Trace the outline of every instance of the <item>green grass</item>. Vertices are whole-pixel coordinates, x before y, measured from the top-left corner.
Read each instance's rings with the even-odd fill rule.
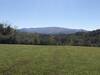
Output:
[[[100,48],[98,47],[88,47],[70,46],[44,46],[20,45],[0,45],[0,75],[100,75]]]

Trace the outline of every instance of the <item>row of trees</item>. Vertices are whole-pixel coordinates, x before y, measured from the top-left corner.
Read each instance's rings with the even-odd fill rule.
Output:
[[[5,24],[0,24],[0,43],[3,44],[26,44],[41,45],[69,45],[84,46],[99,46],[100,48],[100,30],[97,30],[89,32],[80,32],[73,34],[65,35],[67,34],[56,34],[50,35],[44,34],[32,33],[20,32],[15,29],[9,25]]]
[[[71,45],[75,45],[86,46],[99,46],[100,48],[100,30],[94,30],[96,31],[86,32],[80,32],[73,34],[68,35],[68,36],[70,39],[70,41]]]

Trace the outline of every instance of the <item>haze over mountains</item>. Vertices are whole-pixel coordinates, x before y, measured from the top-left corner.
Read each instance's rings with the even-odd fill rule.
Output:
[[[72,29],[59,27],[42,27],[40,28],[23,28],[18,30],[21,32],[25,32],[34,33],[47,34],[61,34],[59,33],[64,34],[69,34],[79,32],[85,32],[87,30],[79,29]]]

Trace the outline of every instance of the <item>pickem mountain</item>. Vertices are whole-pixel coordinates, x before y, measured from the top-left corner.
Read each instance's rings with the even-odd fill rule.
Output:
[[[46,34],[69,34],[79,32],[85,32],[87,30],[79,29],[72,29],[59,27],[43,27],[39,28],[26,28],[18,29],[18,31],[23,32],[35,33]]]

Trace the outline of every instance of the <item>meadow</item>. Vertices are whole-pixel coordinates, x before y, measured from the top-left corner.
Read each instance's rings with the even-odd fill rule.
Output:
[[[100,75],[100,48],[98,47],[89,47],[71,46],[47,46],[29,45],[0,45],[0,75]]]

